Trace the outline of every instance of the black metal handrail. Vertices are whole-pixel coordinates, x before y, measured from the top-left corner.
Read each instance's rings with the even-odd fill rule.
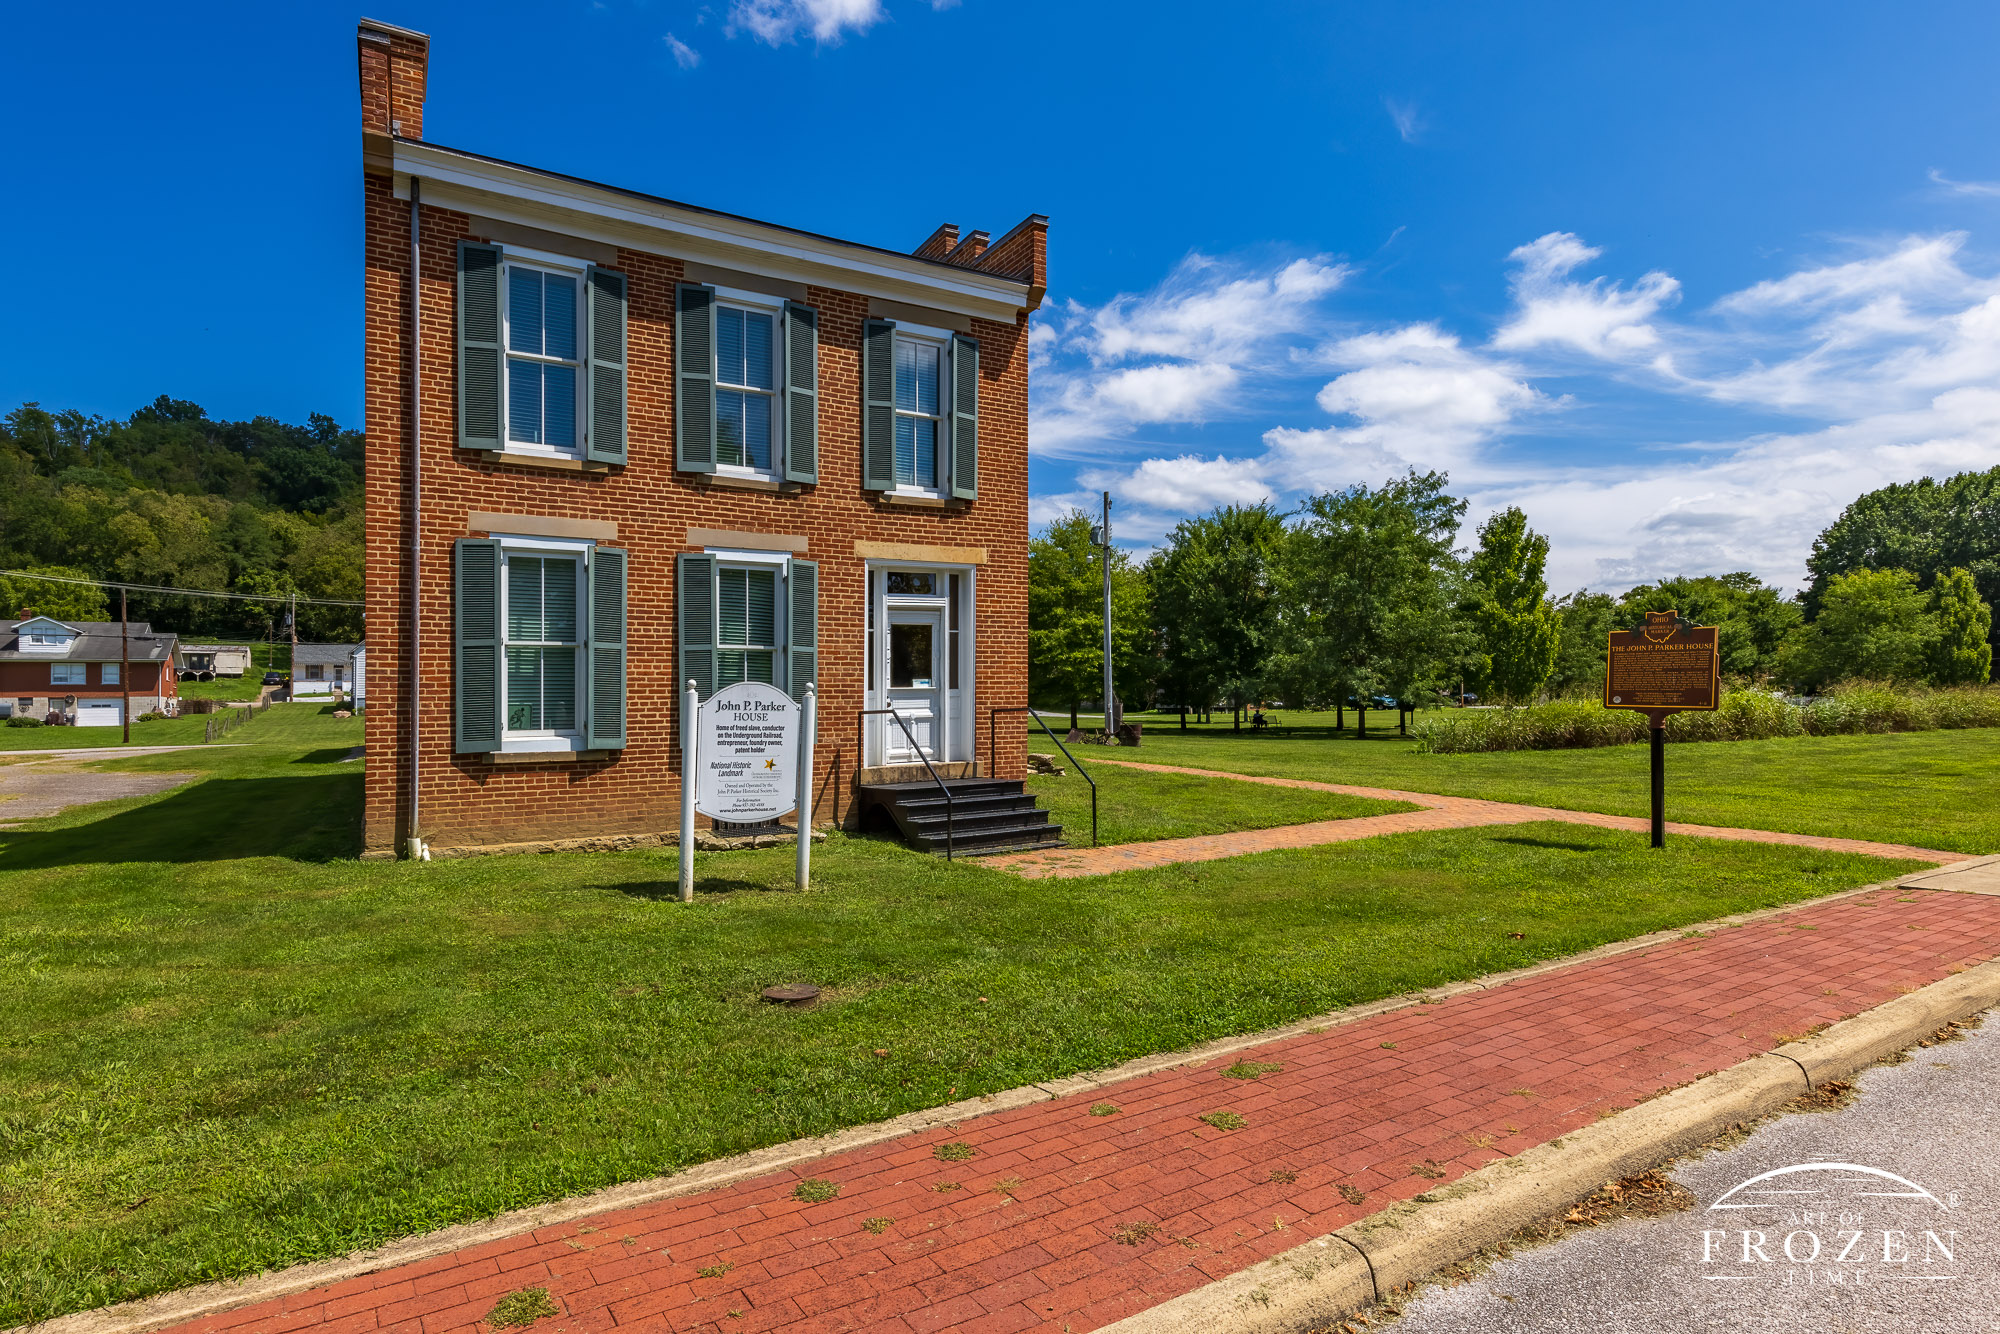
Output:
[[[945,797],[947,809],[947,861],[954,861],[955,831],[954,799],[948,786],[938,774],[921,747],[915,740],[906,720],[893,708],[860,711],[859,717],[886,715],[894,718],[904,732],[913,752],[922,763],[931,777]],[[866,749],[865,734],[861,739],[864,757]]]
[[[988,766],[992,767],[997,751],[997,715],[1002,712],[1025,712],[1036,721],[1077,771],[1090,784],[1092,795],[1092,847],[1098,847],[1098,790],[1095,781],[1048,726],[1043,718],[1030,706],[995,707],[989,711],[989,743]]]

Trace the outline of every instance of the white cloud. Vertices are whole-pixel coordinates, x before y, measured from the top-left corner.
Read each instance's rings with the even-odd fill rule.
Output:
[[[1578,284],[1567,277],[1576,268],[1598,258],[1602,251],[1587,246],[1571,233],[1550,233],[1513,251],[1508,258],[1519,266],[1511,282],[1517,310],[1493,337],[1493,347],[1509,351],[1556,346],[1606,360],[1625,360],[1655,350],[1661,337],[1651,322],[1661,309],[1679,300],[1679,282],[1660,271],[1648,272],[1630,290],[1601,278]]]
[[[1955,386],[2000,376],[2000,279],[1968,273],[1959,260],[1967,239],[1961,232],[1909,238],[1848,261],[1822,265],[1754,285],[1718,301],[1715,311],[1737,323],[1728,336],[1716,336],[1707,360],[1720,364],[1694,387],[1720,401],[1760,405],[1828,419],[1849,418],[1914,407]]]
[[[1120,534],[1163,536],[1177,517],[1270,496],[1285,504],[1312,490],[1380,480],[1408,467],[1445,469],[1472,506],[1465,536],[1492,510],[1518,503],[1551,539],[1551,584],[1617,587],[1667,575],[1748,569],[1782,586],[1797,586],[1814,535],[1858,494],[1889,483],[2000,464],[2000,274],[1969,262],[1968,238],[1955,233],[1846,246],[1845,252],[1750,285],[1693,314],[1678,311],[1679,281],[1664,272],[1580,282],[1575,275],[1603,254],[1572,233],[1551,232],[1510,254],[1512,304],[1485,343],[1429,322],[1339,331],[1329,301],[1347,270],[1315,260],[1296,272],[1306,296],[1287,305],[1280,274],[1191,259],[1153,293],[1053,313],[1039,349],[1036,432],[1057,431],[1057,448],[1036,436],[1036,452],[1092,461],[1072,484],[1111,490],[1127,508]],[[1257,411],[1293,417],[1233,446],[1189,440],[1123,463],[1134,426],[1237,421]],[[1712,424],[1702,435],[1659,433],[1653,422],[1685,420],[1689,402]],[[1565,422],[1585,419],[1603,447],[1578,449]],[[1558,396],[1538,385],[1558,375],[1572,392]],[[1713,425],[1741,413],[1742,430]],[[1798,424],[1771,430],[1774,412]]]
[[[777,46],[796,40],[801,33],[809,33],[819,44],[835,44],[849,31],[861,33],[887,17],[880,0],[734,0],[729,13],[729,34],[744,31],[768,45]]]
[[[1414,102],[1384,97],[1383,104],[1395,127],[1399,136],[1405,143],[1414,144],[1426,126],[1419,109]]]
[[[1517,476],[1473,489],[1474,519],[1510,503],[1520,505],[1551,539],[1551,586],[1618,588],[1676,573],[1702,574],[1747,569],[1791,588],[1804,581],[1803,561],[1815,536],[1854,496],[1890,483],[1991,467],[2000,462],[2000,389],[1964,388],[1939,396],[1915,411],[1888,413],[1805,433],[1765,435],[1710,444],[1691,462],[1653,458],[1613,468],[1517,469]]]
[[[1277,491],[1264,476],[1265,464],[1262,460],[1185,455],[1174,458],[1149,458],[1128,472],[1091,471],[1080,474],[1078,480],[1089,488],[1111,491],[1118,499],[1178,514],[1205,511],[1221,505],[1247,506],[1277,498]]]
[[[1037,318],[1030,334],[1030,355],[1035,374],[1030,441],[1038,456],[1101,457],[1142,426],[1197,423],[1244,415],[1250,384],[1290,370],[1295,342],[1324,322],[1323,304],[1348,276],[1347,266],[1322,258],[1299,258],[1261,270],[1191,254],[1150,292],[1119,294],[1094,309],[1072,301]]]
[[[2000,197],[2000,182],[1970,181],[1956,181],[1947,177],[1939,170],[1934,168],[1928,174],[1930,181],[1953,194],[1982,197]]]
[[[1337,288],[1350,273],[1346,266],[1321,259],[1297,259],[1270,273],[1240,272],[1205,256],[1191,255],[1157,288],[1143,296],[1119,295],[1088,316],[1087,327],[1077,333],[1093,358],[1100,363],[1144,355],[1211,360],[1241,357],[1261,342],[1311,327],[1314,304]]]
[[[692,70],[700,64],[701,58],[699,53],[676,37],[673,33],[668,32],[664,39],[674,60],[681,70]]]

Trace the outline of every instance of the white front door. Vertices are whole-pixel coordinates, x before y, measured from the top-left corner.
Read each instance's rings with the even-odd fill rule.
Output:
[[[944,711],[945,656],[944,609],[890,607],[887,613],[886,660],[887,704],[908,725],[908,735],[893,719],[883,718],[888,764],[919,762],[911,739],[927,758],[938,761],[945,722]]]

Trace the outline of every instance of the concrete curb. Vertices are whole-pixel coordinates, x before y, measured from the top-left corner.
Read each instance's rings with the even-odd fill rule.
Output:
[[[1937,872],[1926,871],[1825,896],[1614,942],[1584,952],[1419,992],[1364,1003],[1260,1032],[1223,1038],[1185,1050],[1143,1056],[1107,1069],[1024,1086],[697,1165],[686,1170],[400,1239],[372,1249],[250,1277],[205,1284],[9,1329],[4,1334],[140,1334],[584,1217],[698,1193],[876,1144],[1051,1099],[1084,1093],[1173,1068],[1204,1063],[1261,1045],[1671,942],[1691,931],[1728,929],[1891,888]],[[1353,1311],[1406,1278],[1386,1281],[1364,1247],[1345,1234],[1351,1227],[1108,1328],[1119,1330],[1210,1330],[1225,1313],[1215,1306],[1198,1307],[1192,1323],[1130,1324],[1153,1319],[1172,1321],[1180,1304],[1227,1290],[1231,1313],[1238,1299],[1256,1306],[1270,1296],[1273,1264],[1311,1291],[1312,1312],[1285,1316],[1286,1321],[1331,1313],[1360,1276],[1367,1279],[1366,1294],[1340,1310]],[[1544,1201],[1525,1221],[1565,1206],[1619,1173],[1591,1169],[1588,1184],[1558,1204]],[[1880,1038],[1843,1038],[1815,1049],[1815,1063],[1821,1051],[1871,1050]],[[1792,1082],[1778,1104],[1807,1090],[1800,1062],[1786,1060]],[[1533,1159],[1536,1149],[1453,1183],[1452,1194],[1483,1173]],[[1819,1035],[1822,1040],[1879,1012],[1873,1011]],[[1285,1322],[1242,1326],[1243,1330],[1290,1329]],[[1733,1072],[1725,1072],[1679,1093],[1706,1087]],[[1939,1018],[1917,1036],[1947,1021]]]
[[[2000,1004],[2000,961],[1993,961],[1913,992],[1774,1052],[1764,1053],[1635,1108],[1487,1167],[1167,1303],[1108,1325],[1099,1334],[1289,1334],[1307,1323],[1342,1318],[1583,1199],[1608,1181],[1643,1171],[1705,1142],[1738,1123],[1755,1120],[1832,1079],[1843,1078],[1920,1040],[1945,1024]]]

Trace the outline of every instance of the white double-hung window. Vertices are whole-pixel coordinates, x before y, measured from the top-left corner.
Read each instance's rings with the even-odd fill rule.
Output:
[[[87,683],[86,677],[87,667],[85,663],[60,663],[51,665],[51,685],[83,685]]]
[[[896,488],[928,492],[937,490],[940,473],[938,446],[944,435],[940,391],[944,354],[944,344],[932,339],[897,334],[894,351],[895,407],[894,467]]]
[[[504,693],[502,712],[506,740],[571,740],[579,734],[580,608],[583,603],[584,553],[571,553],[504,547],[503,573]]]
[[[778,393],[780,372],[779,309],[719,293],[715,310],[715,362],[716,460],[719,470],[769,477],[775,474],[781,435]]]
[[[581,297],[581,272],[519,262],[510,256],[505,265],[504,346],[506,350],[504,416],[507,448],[561,455],[575,455],[581,439],[579,313]]]

